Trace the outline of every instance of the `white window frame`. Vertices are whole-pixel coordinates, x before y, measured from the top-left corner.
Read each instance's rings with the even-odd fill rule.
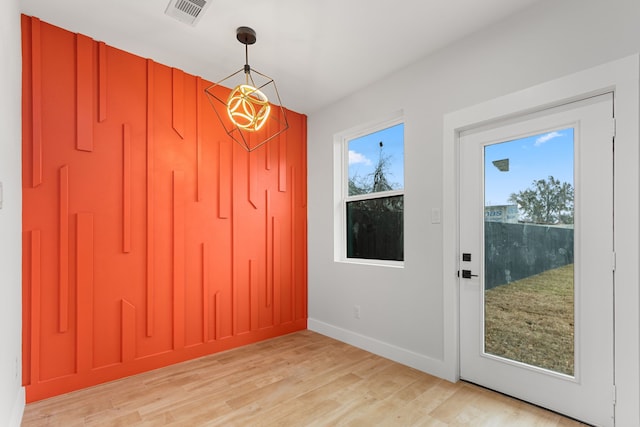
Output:
[[[382,266],[400,268],[404,268],[404,261],[355,258],[347,258],[346,202],[405,195],[404,184],[402,190],[396,190],[372,193],[362,195],[348,196],[348,185],[349,169],[348,158],[349,141],[400,124],[406,124],[403,112],[397,111],[384,118],[351,128],[334,135],[334,261],[343,263]],[[403,173],[405,177],[404,168],[405,160],[403,156]]]

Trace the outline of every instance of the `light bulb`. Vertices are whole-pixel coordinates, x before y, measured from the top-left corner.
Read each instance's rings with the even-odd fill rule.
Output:
[[[254,87],[246,84],[240,84],[233,89],[230,94],[227,101],[227,110],[230,120],[237,126],[248,131],[258,131],[266,122],[269,116],[271,107],[267,97],[261,91]]]

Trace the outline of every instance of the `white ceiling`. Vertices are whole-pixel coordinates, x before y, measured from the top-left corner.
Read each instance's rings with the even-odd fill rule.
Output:
[[[249,64],[255,69],[274,78],[285,106],[296,111],[308,114],[352,93],[454,41],[502,19],[538,0],[213,0],[195,28],[163,14],[170,0],[21,0],[21,12],[74,32],[79,32],[118,48],[178,68],[211,81],[218,81],[241,68],[244,63],[244,46],[236,40],[235,31],[238,26],[251,26],[257,33],[257,43],[249,48]]]

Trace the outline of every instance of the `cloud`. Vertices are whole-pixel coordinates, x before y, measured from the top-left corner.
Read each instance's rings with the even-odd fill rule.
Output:
[[[547,142],[552,139],[563,136],[562,134],[556,131],[554,131],[541,136],[537,138],[534,144],[536,147],[541,145]]]
[[[355,151],[351,150],[350,149],[348,153],[349,157],[349,165],[362,163],[363,164],[367,165],[371,165],[372,163],[370,159],[369,159],[364,155]]]

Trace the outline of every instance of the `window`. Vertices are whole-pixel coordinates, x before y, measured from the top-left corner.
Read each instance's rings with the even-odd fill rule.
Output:
[[[374,260],[374,263],[393,264],[404,261],[404,123],[397,116],[395,119],[364,128],[357,132],[346,133],[337,139],[339,146],[341,164],[339,212],[336,221],[340,223],[340,234],[338,238],[339,259],[343,261]]]

